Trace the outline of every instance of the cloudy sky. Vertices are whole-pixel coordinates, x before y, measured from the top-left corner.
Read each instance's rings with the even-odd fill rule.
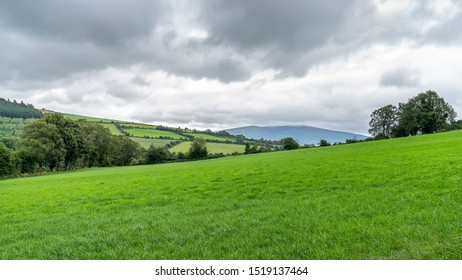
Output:
[[[438,0],[417,1],[411,0],[345,0],[341,1],[277,0],[117,0],[0,0],[0,97],[19,100],[52,110],[126,120],[185,127],[221,129],[247,125],[307,125],[367,134],[371,111],[388,104],[396,104],[429,89],[434,90],[455,108],[462,117],[462,1]]]

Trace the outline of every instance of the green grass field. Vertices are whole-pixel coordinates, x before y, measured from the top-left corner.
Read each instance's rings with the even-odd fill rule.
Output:
[[[154,129],[158,126],[146,124],[130,123],[121,123],[121,125],[123,129],[128,128],[133,128],[150,129]]]
[[[110,123],[114,122],[114,120],[102,118],[85,116],[73,114],[65,113],[59,113],[65,116],[67,118],[69,118],[73,120],[85,119],[86,120],[89,122],[100,123]]]
[[[202,138],[206,140],[210,140],[227,141],[227,140],[230,141],[235,142],[236,140],[232,138],[229,138],[219,137],[207,134],[201,133],[184,133],[187,135],[194,136],[192,137],[198,138]]]
[[[245,145],[218,143],[211,142],[207,143],[207,148],[208,152],[212,154],[219,153],[228,154],[232,154],[236,152],[239,153],[244,153],[245,149]],[[186,141],[188,142],[183,142],[169,149],[172,152],[178,153],[179,152],[187,153],[188,152],[192,142]]]
[[[166,139],[152,139],[146,138],[130,137],[130,139],[140,144],[140,146],[146,148],[147,150],[150,146],[152,144],[157,147],[163,147],[172,141],[174,140]]]
[[[106,128],[108,128],[111,133],[111,134],[116,135],[123,135],[123,133],[117,129],[117,128],[114,124],[110,123],[102,123],[100,124]]]
[[[185,137],[170,131],[164,131],[152,129],[130,128],[132,129],[124,129],[126,132],[136,137],[149,137],[158,138],[162,136],[163,137],[169,137],[173,139],[184,139]]]
[[[43,176],[5,180],[0,182],[0,259],[458,259],[462,259],[462,130],[447,133],[390,140],[310,149],[249,155],[192,162],[133,167],[90,169]]]

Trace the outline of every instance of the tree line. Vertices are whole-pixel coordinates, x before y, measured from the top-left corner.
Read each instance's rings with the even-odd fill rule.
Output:
[[[20,118],[24,119],[31,118],[41,118],[42,114],[39,110],[35,109],[32,104],[26,104],[22,101],[18,104],[16,100],[11,101],[0,98],[0,116],[11,118]]]
[[[373,111],[371,116],[369,133],[376,139],[382,139],[411,136],[421,134],[428,134],[441,131],[458,129],[462,128],[462,121],[456,121],[457,115],[453,107],[450,105],[434,91],[429,90],[409,99],[407,103],[400,103],[396,106],[389,104]]]
[[[10,137],[0,138],[0,177],[15,176],[22,174],[30,174],[48,172],[60,170],[69,170],[77,168],[121,166],[158,163],[174,161],[194,160],[218,156],[208,154],[205,140],[200,138],[194,140],[188,152],[176,155],[171,153],[164,147],[158,147],[151,145],[147,150],[143,148],[136,142],[125,136],[112,135],[109,130],[101,125],[82,120],[71,120],[58,113],[46,114],[43,118],[25,126],[19,138]]]

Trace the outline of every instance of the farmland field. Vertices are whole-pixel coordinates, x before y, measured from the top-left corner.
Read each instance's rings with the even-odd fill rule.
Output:
[[[163,147],[172,141],[174,140],[166,139],[154,139],[144,138],[134,137],[130,137],[130,139],[140,144],[140,146],[146,148],[146,149],[150,147],[151,145],[152,144],[157,147]]]
[[[129,129],[124,129],[126,132],[136,137],[149,137],[158,138],[162,136],[163,137],[169,137],[173,139],[182,139],[186,138],[181,135],[174,133],[175,132],[157,130],[153,129],[148,129],[133,128]]]
[[[249,155],[191,162],[132,167],[90,169],[57,174],[0,181],[0,259],[458,259],[462,259],[462,131],[446,133],[348,145]]]
[[[102,118],[93,117],[78,115],[66,113],[59,113],[62,114],[66,117],[71,119],[74,120],[84,119],[90,122],[99,123],[110,123],[114,121],[114,120]]]
[[[216,143],[210,142],[208,143],[207,144],[207,148],[208,152],[212,154],[219,153],[227,154],[240,153],[244,153],[245,149],[245,145],[232,144]],[[170,151],[176,153],[181,152],[185,153],[188,152],[192,142],[183,142],[171,148]]]
[[[187,135],[194,136],[192,137],[198,138],[202,138],[206,140],[210,140],[227,141],[231,141],[235,142],[236,140],[232,138],[220,137],[215,136],[207,134],[201,133],[184,133]]]
[[[99,125],[105,126],[103,127],[108,128],[111,133],[111,134],[116,135],[123,135],[123,133],[120,133],[122,132],[118,130],[116,126],[112,123],[102,123]]]

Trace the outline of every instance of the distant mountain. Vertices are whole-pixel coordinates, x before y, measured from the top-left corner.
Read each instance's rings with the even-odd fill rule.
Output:
[[[366,139],[368,136],[347,132],[330,130],[307,126],[269,126],[265,127],[253,126],[246,126],[237,128],[227,129],[226,131],[234,135],[243,135],[248,138],[259,139],[261,138],[271,140],[279,140],[286,137],[291,137],[298,141],[301,145],[308,144],[318,144],[322,138],[331,143],[340,142],[344,142],[348,139],[355,139],[359,140]]]

